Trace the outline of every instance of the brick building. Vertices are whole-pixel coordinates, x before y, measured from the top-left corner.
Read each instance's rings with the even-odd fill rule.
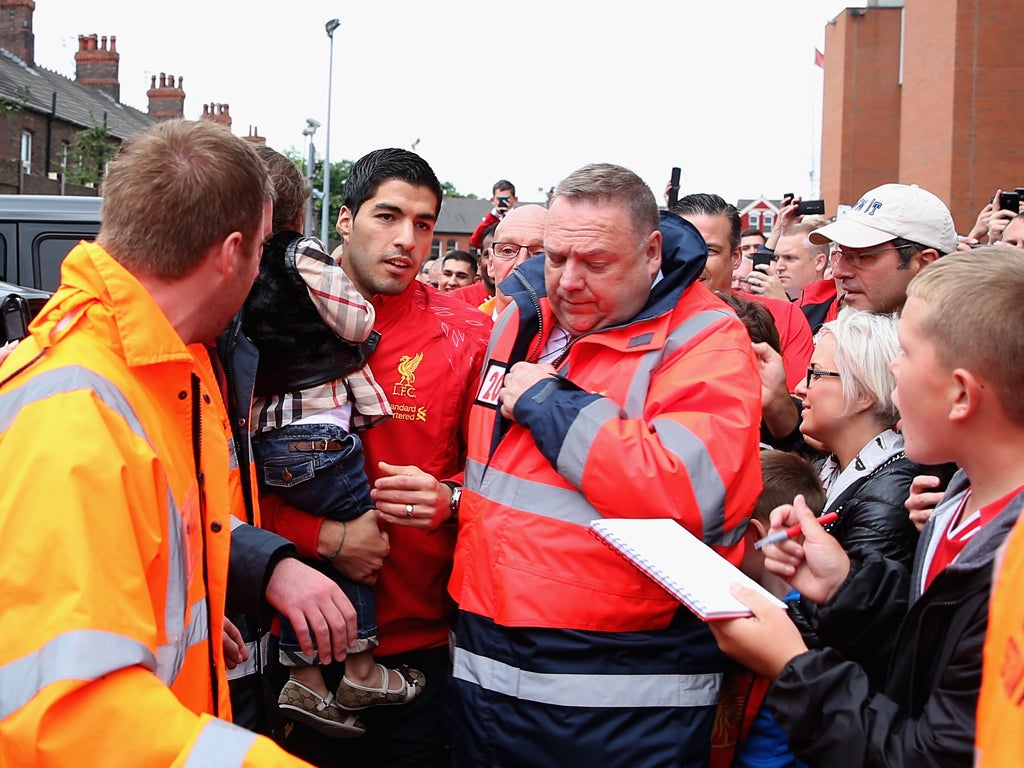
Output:
[[[147,112],[120,103],[119,58],[116,36],[79,35],[79,50],[75,53],[76,71],[74,80],[38,65],[34,59],[35,37],[32,24],[35,0],[0,0],[0,193],[97,195],[97,190],[68,183],[63,175],[80,131],[105,126],[108,139],[116,144],[160,120],[184,117],[185,94],[181,78],[163,73],[152,78]],[[201,118],[232,126],[228,104],[206,104]],[[250,130],[249,140],[264,141]]]
[[[1024,118],[1024,59],[1017,47],[1024,34],[1024,14],[1013,0],[869,0],[867,8],[847,8],[826,26],[821,165],[821,190],[831,215],[839,204],[854,204],[861,193],[885,182],[916,183],[941,197],[951,209],[959,232],[970,230],[978,211],[998,189],[1011,190],[1024,184],[1024,143],[1020,139]]]

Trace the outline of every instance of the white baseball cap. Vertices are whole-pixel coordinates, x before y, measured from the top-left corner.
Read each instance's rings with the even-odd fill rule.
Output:
[[[865,248],[882,244],[896,238],[901,238],[938,250],[941,255],[956,251],[958,239],[952,217],[946,205],[935,195],[917,186],[891,183],[870,190],[840,219],[810,233],[809,238],[813,244],[837,243],[842,246],[853,248]]]

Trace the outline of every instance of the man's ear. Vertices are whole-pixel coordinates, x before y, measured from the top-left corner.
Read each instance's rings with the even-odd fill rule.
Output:
[[[210,257],[214,262],[212,266],[225,278],[230,277],[248,266],[243,237],[240,232],[235,231],[230,233],[218,244],[211,247]]]
[[[655,229],[649,236],[644,251],[645,256],[648,263],[648,271],[652,278],[654,277],[661,268],[662,258],[662,236],[660,230]]]
[[[962,422],[978,411],[984,389],[983,382],[971,371],[962,368],[956,368],[953,372],[952,376],[949,419],[955,422]],[[991,394],[991,386],[988,390]]]
[[[742,250],[739,246],[732,250],[731,265],[732,270],[736,270],[740,265],[742,257]]]
[[[342,206],[339,212],[336,224],[336,231],[344,243],[346,243],[351,233],[352,226],[354,217],[351,210],[346,206]]]
[[[769,529],[767,524],[756,517],[752,517],[747,529],[747,535],[751,537],[751,544],[767,535]]]
[[[938,250],[933,248],[926,248],[918,253],[920,264],[922,269],[940,257]]]

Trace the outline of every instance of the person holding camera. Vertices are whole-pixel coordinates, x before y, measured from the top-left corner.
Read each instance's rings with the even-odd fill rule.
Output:
[[[501,179],[493,184],[491,202],[493,207],[481,220],[470,237],[470,245],[479,250],[481,249],[484,235],[487,229],[501,220],[518,202],[514,186],[509,180]]]

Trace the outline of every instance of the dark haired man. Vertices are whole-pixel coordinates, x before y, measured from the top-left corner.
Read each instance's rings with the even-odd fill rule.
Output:
[[[470,253],[460,250],[453,250],[448,252],[442,257],[441,274],[439,282],[439,289],[443,292],[450,292],[458,288],[468,286],[477,281],[477,261]]]
[[[472,305],[428,288],[414,278],[429,251],[442,198],[440,185],[430,166],[416,154],[402,149],[381,149],[362,157],[352,168],[336,227],[343,244],[335,254],[359,291],[374,304],[380,341],[370,360],[375,377],[387,395],[395,417],[365,433],[366,472],[371,482],[428,473],[435,478],[450,478],[462,471],[465,454],[463,420],[474,397],[492,323]],[[345,743],[344,748],[298,725],[288,739],[288,747],[319,765],[446,766],[446,730],[438,709],[450,670],[448,646],[451,604],[445,592],[455,544],[455,525],[440,525],[449,515],[449,487],[432,479],[428,490],[415,497],[415,504],[383,504],[374,491],[382,533],[361,518],[346,525],[284,509],[270,522],[278,532],[297,542],[301,553],[328,558],[350,578],[375,583],[380,642],[377,660],[389,668],[406,664],[424,672],[429,683],[411,704],[360,711],[367,735]]]
[[[501,179],[493,184],[491,202],[493,207],[480,221],[470,238],[470,244],[479,250],[482,246],[483,235],[489,227],[498,223],[508,211],[515,207],[518,201],[514,186],[509,180]]]
[[[762,231],[754,226],[740,232],[740,243],[741,257],[739,265],[732,271],[732,290],[740,290],[744,288],[744,280],[753,267],[753,256],[767,241],[766,237]]]
[[[672,210],[695,225],[707,244],[708,256],[702,280],[710,290],[724,293],[731,291],[731,275],[741,259],[740,244],[741,221],[737,209],[716,194],[697,193],[681,197]],[[771,311],[779,332],[788,388],[791,392],[803,378],[813,350],[813,341],[807,320],[797,306],[789,302],[743,293],[746,298],[762,302]]]

